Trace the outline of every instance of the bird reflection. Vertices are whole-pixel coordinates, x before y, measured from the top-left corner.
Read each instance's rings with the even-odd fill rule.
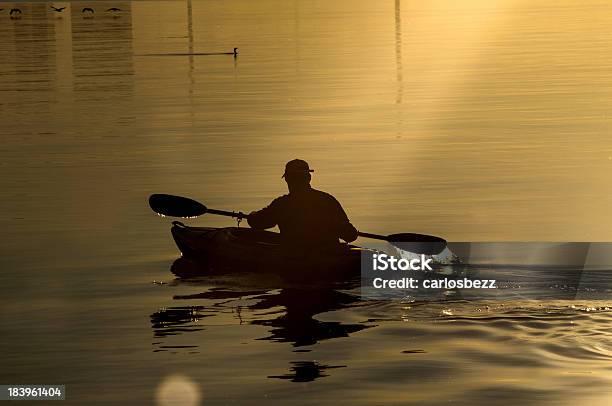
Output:
[[[321,341],[348,336],[373,326],[364,324],[354,324],[337,321],[319,321],[314,316],[318,314],[359,305],[360,301],[358,296],[342,292],[329,285],[302,287],[280,285],[269,288],[258,288],[247,290],[237,290],[225,288],[213,288],[201,293],[172,297],[176,301],[201,299],[212,301],[211,305],[182,306],[170,307],[159,310],[150,316],[154,337],[162,340],[170,336],[205,330],[208,328],[203,319],[231,311],[241,324],[258,325],[268,327],[268,335],[257,339],[292,344],[294,354],[309,352],[313,349],[304,347],[313,346]],[[346,365],[329,365],[308,360],[291,363],[289,374],[269,376],[269,378],[284,379],[294,382],[305,382],[327,376],[325,372],[337,368],[346,367]],[[194,266],[182,257],[173,263],[173,268],[184,266]],[[171,347],[162,342],[157,342],[154,351],[162,351]]]

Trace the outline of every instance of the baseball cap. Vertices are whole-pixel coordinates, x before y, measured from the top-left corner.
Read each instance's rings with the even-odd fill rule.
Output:
[[[308,164],[305,160],[295,159],[290,161],[286,163],[284,174],[281,176],[284,177],[289,173],[303,173],[314,172],[314,170],[310,169]]]

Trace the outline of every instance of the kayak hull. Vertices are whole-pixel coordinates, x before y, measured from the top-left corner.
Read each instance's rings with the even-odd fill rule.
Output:
[[[171,230],[174,239],[183,257],[199,263],[196,271],[193,267],[186,273],[178,276],[194,276],[219,273],[248,273],[255,272],[295,278],[300,275],[310,278],[340,278],[360,275],[361,254],[366,249],[341,243],[334,252],[322,252],[304,249],[288,251],[281,246],[280,234],[268,231],[233,227],[224,228],[202,227],[190,227],[175,221]]]

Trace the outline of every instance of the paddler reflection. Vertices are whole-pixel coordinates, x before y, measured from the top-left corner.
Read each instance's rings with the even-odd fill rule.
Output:
[[[373,326],[369,323],[348,323],[337,321],[320,321],[315,318],[317,314],[353,307],[362,303],[358,295],[339,291],[328,285],[306,288],[296,285],[284,286],[280,289],[250,286],[245,290],[245,279],[237,286],[216,286],[200,294],[174,296],[174,300],[187,304],[168,307],[151,314],[150,318],[155,340],[155,351],[171,351],[198,354],[200,346],[206,347],[206,335],[218,321],[214,318],[224,319],[230,311],[237,324],[265,326],[268,330],[266,335],[256,339],[288,344],[295,354],[304,353],[304,359],[291,362],[287,370],[265,375],[273,379],[283,379],[295,382],[304,382],[328,376],[333,369],[348,366],[331,364],[314,355],[315,345],[321,341],[348,336]],[[184,258],[180,258],[175,262],[174,267],[196,265]],[[354,282],[339,286],[344,289],[355,289]]]
[[[295,159],[286,164],[283,176],[289,189],[289,193],[275,199],[266,207],[261,210],[250,213],[247,219],[251,228],[262,230],[278,226],[280,230],[283,245],[293,247],[305,247],[321,250],[334,249],[338,247],[340,238],[349,243],[357,239],[358,231],[350,222],[340,203],[330,194],[312,188],[310,184],[312,170],[306,161]]]

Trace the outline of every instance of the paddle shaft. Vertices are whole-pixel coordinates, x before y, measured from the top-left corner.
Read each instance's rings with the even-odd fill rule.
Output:
[[[234,212],[222,210],[213,209],[207,208],[206,211],[207,214],[214,214],[223,216],[234,217],[240,219],[244,219],[248,217],[249,216],[241,212]]]
[[[207,208],[206,211],[207,214],[214,214],[224,216],[232,217],[240,219],[244,219],[249,216],[241,212],[237,212],[221,210]],[[358,235],[362,237],[380,240],[389,241],[389,237],[387,236],[370,233],[364,232],[358,232]]]
[[[240,219],[244,219],[249,216],[241,212],[236,212],[221,210],[207,208],[206,211],[207,214],[214,214],[224,216],[232,217]],[[389,236],[375,234],[371,233],[363,232],[358,232],[358,235],[361,237],[380,240],[385,241],[390,241]]]
[[[223,216],[234,217],[239,219],[243,219],[249,216],[241,212],[236,212],[221,210],[207,208],[206,213],[209,214],[214,214]],[[364,232],[358,232],[358,236],[362,237],[380,240],[389,241],[389,237],[387,236],[370,233]]]
[[[240,220],[248,218],[247,214],[240,212],[229,211],[213,209],[209,209],[201,203],[189,198],[164,194],[154,194],[149,197],[149,204],[152,209],[160,215],[178,217],[196,217],[207,213],[236,218]],[[435,254],[441,252],[446,246],[446,241],[438,237],[419,234],[406,233],[392,234],[387,236],[363,232],[358,232],[358,236],[370,238],[389,242],[397,247],[408,251]]]

